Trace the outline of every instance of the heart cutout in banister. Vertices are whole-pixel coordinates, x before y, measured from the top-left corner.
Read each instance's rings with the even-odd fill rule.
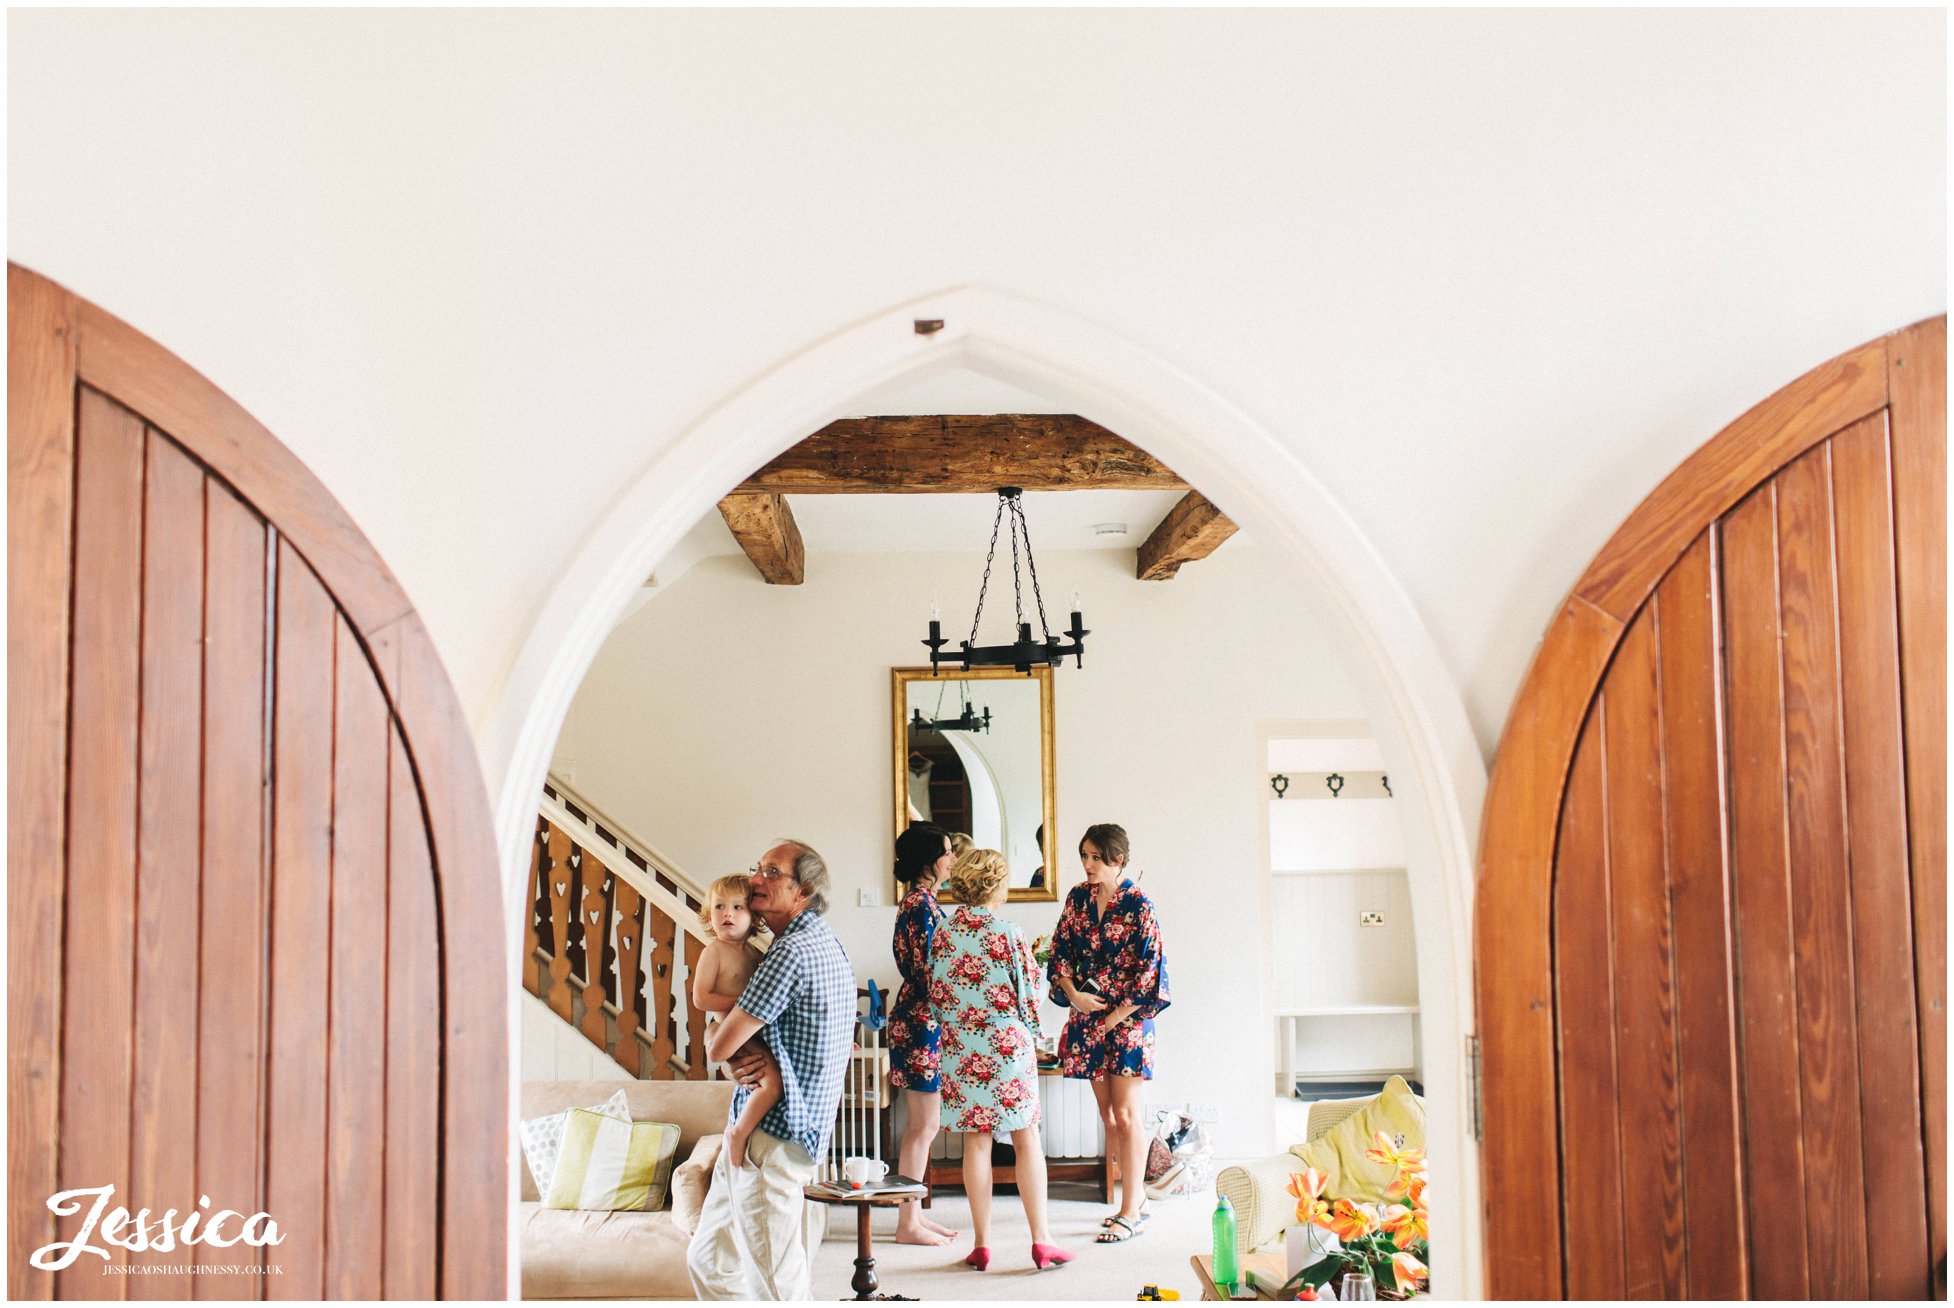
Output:
[[[599,911],[593,910],[588,913],[589,920],[591,924],[595,925],[599,918]]]
[[[627,935],[621,937],[624,950],[628,950],[632,948],[632,938]]]
[[[567,892],[568,881],[558,881],[555,886],[555,892],[558,897],[564,896]]]

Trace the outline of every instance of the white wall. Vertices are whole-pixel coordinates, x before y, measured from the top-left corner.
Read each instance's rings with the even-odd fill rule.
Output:
[[[559,1017],[544,1001],[525,991],[519,997],[521,1032],[521,1081],[629,1080],[631,1076],[614,1059],[584,1036],[579,1029]]]
[[[860,974],[893,985],[887,878],[891,857],[889,667],[917,663],[932,593],[943,595],[947,616],[974,585],[973,554],[837,555],[811,557],[805,586],[766,587],[743,558],[707,558],[617,629],[589,673],[559,743],[556,765],[582,791],[699,879],[749,867],[776,835],[808,839],[828,858],[838,886],[833,921]],[[1049,589],[1086,593],[1087,665],[1055,674],[1058,836],[1064,850],[1094,821],[1125,824],[1164,925],[1175,1002],[1160,1021],[1157,1099],[1212,1103],[1220,1110],[1217,1150],[1242,1155],[1271,1147],[1271,1034],[1266,1021],[1260,788],[1265,767],[1257,728],[1265,719],[1348,718],[1358,712],[1346,675],[1256,550],[1236,547],[1184,568],[1171,583],[1137,583],[1124,553],[1078,552],[1039,558]],[[1051,931],[1058,904],[1016,904],[1005,910],[1032,935]],[[1067,854],[1058,864],[1060,894],[1079,881],[1077,860]],[[883,908],[856,907],[861,888],[883,893]]]
[[[526,629],[594,521],[657,449],[788,355],[867,315],[940,287],[980,281],[1064,307],[1159,351],[1263,424],[1336,495],[1423,615],[1464,696],[1486,753],[1554,606],[1616,523],[1688,452],[1748,405],[1839,350],[1946,308],[1946,17],[1938,10],[1357,10],[42,10],[9,14],[9,256],[107,306],[210,374],[320,474],[403,580],[478,726],[487,719]]]

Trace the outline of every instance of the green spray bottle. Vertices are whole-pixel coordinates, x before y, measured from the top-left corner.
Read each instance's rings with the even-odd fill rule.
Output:
[[[1213,1243],[1212,1278],[1217,1288],[1227,1292],[1240,1280],[1240,1273],[1237,1261],[1237,1218],[1231,1203],[1227,1196],[1218,1192],[1218,1202],[1211,1219]]]

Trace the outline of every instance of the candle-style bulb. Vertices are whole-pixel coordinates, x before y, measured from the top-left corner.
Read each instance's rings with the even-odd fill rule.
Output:
[[[940,604],[933,599],[931,609],[931,620],[935,621],[940,619]]]
[[[1072,592],[1071,601],[1071,609],[1075,612],[1081,611],[1080,593],[1076,589]]]

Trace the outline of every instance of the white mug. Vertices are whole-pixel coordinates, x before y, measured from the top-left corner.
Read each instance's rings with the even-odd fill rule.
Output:
[[[851,1186],[859,1187],[881,1181],[888,1173],[888,1164],[878,1160],[857,1156],[844,1158],[841,1171],[844,1178]]]

